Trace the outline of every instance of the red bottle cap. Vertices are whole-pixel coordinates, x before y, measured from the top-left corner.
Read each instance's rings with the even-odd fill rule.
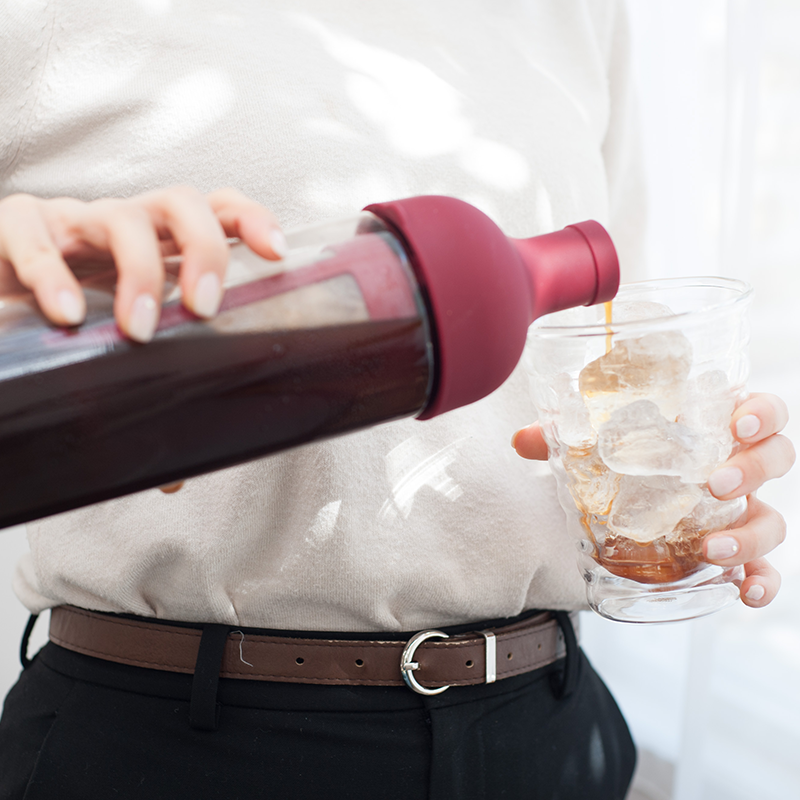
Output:
[[[376,215],[396,233],[405,246],[428,305],[435,353],[435,377],[431,397],[418,418],[427,419],[486,397],[505,381],[520,360],[530,323],[541,315],[570,307],[608,301],[615,295],[619,284],[619,266],[613,243],[601,224],[591,221],[579,223],[557,232],[527,239],[509,239],[487,215],[463,201],[443,196],[423,196],[367,206],[366,210]]]

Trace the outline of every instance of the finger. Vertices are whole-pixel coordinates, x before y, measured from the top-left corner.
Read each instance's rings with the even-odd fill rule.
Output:
[[[12,195],[2,200],[0,218],[0,258],[11,264],[21,284],[32,291],[45,316],[57,325],[77,325],[85,319],[86,307],[84,297],[77,280],[65,262],[60,251],[55,244],[42,214],[40,200],[28,195]]]
[[[184,485],[185,481],[179,481],[173,483],[164,485],[159,487],[162,492],[166,494],[172,494],[178,492]]]
[[[150,214],[158,227],[168,230],[182,255],[182,264],[180,270],[180,285],[185,305],[198,316],[209,318],[216,314],[222,298],[222,290],[229,253],[225,232],[206,199],[197,191],[188,187],[174,187],[169,189],[141,196],[140,201]]]
[[[705,559],[709,562],[725,566],[746,564],[764,556],[784,541],[786,534],[786,524],[784,518],[774,509],[751,495],[748,499],[746,521],[740,527],[707,536],[703,543]]]
[[[512,446],[520,456],[527,459],[538,460],[548,460],[548,448],[546,443],[542,434],[540,423],[538,421],[516,432],[512,438]]]
[[[788,407],[782,399],[773,394],[761,393],[753,393],[736,410],[732,416],[731,430],[735,437],[743,443],[750,444],[764,439],[773,434],[783,430],[789,419]]]
[[[768,480],[782,476],[788,472],[795,460],[795,452],[791,441],[782,435],[773,435],[737,453],[709,475],[708,486],[713,495],[719,499],[730,499],[746,495],[754,491]]]
[[[249,198],[237,190],[230,188],[225,188],[211,193],[205,197],[212,209],[217,216],[227,236],[239,238],[243,241],[255,252],[263,257],[274,260],[284,258],[289,250],[286,239],[275,216],[269,209]]]
[[[780,573],[765,559],[757,559],[745,565],[745,578],[740,588],[740,597],[745,604],[754,608],[760,608],[770,603],[775,597],[780,589],[781,581]]]
[[[121,329],[131,338],[140,342],[148,342],[152,337],[158,324],[164,277],[164,271],[157,237],[151,218],[142,207],[129,201],[105,199],[88,204],[79,230],[84,239],[97,249],[107,249],[113,256],[118,276],[114,307],[115,317]]]

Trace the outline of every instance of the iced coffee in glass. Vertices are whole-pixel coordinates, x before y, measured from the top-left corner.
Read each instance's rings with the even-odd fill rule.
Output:
[[[733,527],[745,511],[745,499],[719,501],[708,491],[707,480],[712,471],[729,458],[735,445],[730,429],[731,415],[746,393],[749,287],[740,281],[713,277],[663,280],[623,285],[612,304],[574,309],[543,317],[531,327],[527,360],[534,396],[569,527],[576,538],[589,605],[603,616],[621,621],[648,622],[688,619],[715,611],[736,600],[743,575],[741,567],[725,568],[703,562],[703,539],[710,533]]]

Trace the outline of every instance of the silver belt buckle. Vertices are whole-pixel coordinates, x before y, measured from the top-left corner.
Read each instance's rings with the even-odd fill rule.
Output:
[[[450,638],[444,632],[437,630],[426,630],[416,634],[409,639],[401,655],[401,672],[404,680],[408,687],[419,694],[431,696],[440,694],[451,687],[448,685],[432,689],[422,686],[417,680],[413,672],[419,668],[419,663],[413,660],[416,650],[421,643],[432,638]],[[485,684],[495,683],[497,677],[496,664],[496,637],[493,632],[485,630],[478,632],[484,637],[486,646],[485,653]]]
[[[451,687],[447,685],[433,689],[422,686],[413,673],[421,666],[414,659],[415,652],[421,643],[432,638],[441,638],[446,639],[450,637],[440,630],[426,630],[416,634],[409,639],[402,653],[400,667],[404,681],[410,689],[420,694],[430,696],[440,694]]]

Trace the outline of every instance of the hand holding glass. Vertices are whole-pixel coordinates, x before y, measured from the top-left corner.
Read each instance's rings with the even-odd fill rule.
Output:
[[[708,475],[732,453],[731,414],[744,396],[747,362],[749,286],[737,281],[720,278],[690,278],[630,284],[621,287],[608,318],[602,306],[574,309],[540,318],[530,330],[529,362],[535,401],[568,524],[579,543],[579,565],[586,581],[589,605],[602,616],[623,621],[650,622],[686,619],[710,613],[737,599],[743,574],[741,567],[724,568],[702,562],[704,536],[733,526],[745,511],[745,498],[720,502],[708,491]]]

